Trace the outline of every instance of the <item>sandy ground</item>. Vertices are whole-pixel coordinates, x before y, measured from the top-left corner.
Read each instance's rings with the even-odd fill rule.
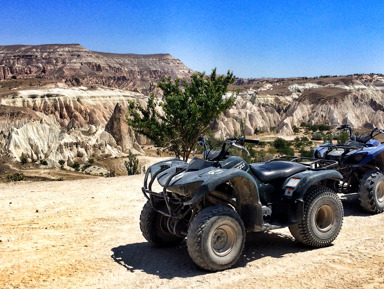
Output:
[[[143,175],[126,177],[100,178],[57,182],[28,182],[0,184],[0,288],[7,288],[384,288],[384,214],[368,215],[361,211],[356,196],[342,197],[346,214],[342,231],[332,246],[320,249],[306,248],[295,242],[286,228],[266,233],[249,233],[243,255],[235,267],[222,272],[208,273],[197,268],[189,257],[185,243],[175,248],[160,249],[151,247],[142,236],[139,227],[139,215],[145,200],[140,191]]]

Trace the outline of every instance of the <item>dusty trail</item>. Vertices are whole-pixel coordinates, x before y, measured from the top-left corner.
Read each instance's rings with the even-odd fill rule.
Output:
[[[142,237],[138,224],[139,215],[145,200],[141,193],[142,176],[85,179],[72,181],[0,184],[0,275],[0,288],[209,288],[285,288],[384,288],[384,214],[370,216],[361,211],[356,196],[343,198],[346,214],[342,231],[333,246],[320,249],[309,249],[296,243],[286,228],[268,233],[248,234],[243,256],[235,268],[216,273],[207,273],[197,268],[189,257],[184,243],[176,248],[161,249],[153,248]]]

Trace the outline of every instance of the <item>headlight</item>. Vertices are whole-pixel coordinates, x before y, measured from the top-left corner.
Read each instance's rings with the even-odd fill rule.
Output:
[[[184,185],[168,187],[168,190],[175,193],[186,197],[190,197],[194,195],[199,189],[202,183],[203,182],[196,182],[192,183]]]

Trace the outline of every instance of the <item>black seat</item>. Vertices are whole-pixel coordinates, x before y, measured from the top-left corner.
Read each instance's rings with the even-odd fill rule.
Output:
[[[306,170],[307,167],[305,165],[298,163],[286,161],[275,161],[267,163],[261,165],[251,164],[250,165],[252,171],[262,182],[267,183],[271,182],[273,180],[281,178],[286,178],[296,173]]]

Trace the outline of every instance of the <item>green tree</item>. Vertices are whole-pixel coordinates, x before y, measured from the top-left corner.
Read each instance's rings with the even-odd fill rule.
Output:
[[[290,142],[287,141],[282,138],[279,138],[279,137],[275,139],[272,144],[275,149],[281,154],[288,155],[293,155],[294,153],[294,149],[290,147]]]
[[[337,143],[339,144],[343,144],[348,140],[349,140],[350,137],[348,132],[346,131],[342,131],[342,133],[341,131],[337,137]]]
[[[208,129],[211,121],[219,116],[222,112],[231,107],[235,100],[233,96],[228,98],[222,98],[228,90],[228,85],[234,82],[235,78],[232,72],[228,72],[226,76],[222,75],[218,76],[214,68],[211,75],[207,76],[203,73],[196,73],[192,75],[190,81],[182,81],[179,79],[164,78],[158,83],[158,87],[162,89],[163,93],[163,102],[157,101],[152,93],[150,97],[146,108],[144,108],[137,102],[130,102],[128,109],[129,115],[126,122],[138,133],[142,134],[151,139],[155,146],[160,147],[164,150],[173,152],[177,157],[181,157],[186,161],[196,145],[197,138]],[[159,109],[161,106],[163,114]]]
[[[140,172],[139,165],[139,161],[135,155],[129,150],[128,159],[128,161],[125,161],[124,164],[127,170],[128,175],[132,175],[139,174]]]
[[[323,135],[323,139],[324,143],[332,143],[333,136],[331,132],[327,132],[327,133]]]

